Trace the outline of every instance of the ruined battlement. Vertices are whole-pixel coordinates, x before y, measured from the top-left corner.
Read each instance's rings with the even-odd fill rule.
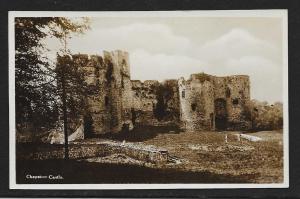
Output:
[[[112,52],[104,51],[103,56],[97,55],[75,54],[70,57],[70,61],[82,68],[86,72],[85,80],[88,86],[93,86],[94,92],[84,97],[87,104],[88,110],[85,110],[86,114],[83,118],[92,118],[92,128],[95,134],[110,133],[116,133],[122,131],[125,124],[125,128],[132,129],[131,114],[132,101],[131,90],[130,70],[129,63],[129,56],[127,52],[117,50]]]
[[[187,81],[183,78],[175,79],[169,79],[162,82],[155,80],[147,80],[143,81],[130,79],[130,70],[129,53],[117,50],[112,52],[104,51],[103,56],[79,54],[73,55],[69,58],[81,66],[86,72],[86,82],[91,85],[97,88],[97,92],[89,95],[85,96],[88,108],[87,113],[92,120],[93,129],[95,134],[114,133],[131,130],[134,126],[143,125],[157,126],[166,124],[176,126],[188,130],[210,130],[245,129],[249,128],[249,122],[244,115],[246,103],[250,101],[250,80],[248,75],[236,75],[220,77],[203,73],[191,74]]]
[[[192,74],[188,80],[181,78],[178,82],[180,93],[181,121],[184,128],[192,130],[195,129],[203,129],[207,130],[214,129],[227,129],[231,127],[237,126],[237,129],[248,129],[250,124],[246,119],[244,115],[246,103],[250,100],[250,83],[249,76],[245,75],[237,75],[221,77],[210,75],[203,73],[196,74]]]

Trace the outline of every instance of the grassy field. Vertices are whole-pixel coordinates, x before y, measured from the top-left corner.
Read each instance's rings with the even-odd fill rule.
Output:
[[[163,134],[159,134],[153,138],[143,141],[143,143],[163,147],[167,149],[170,154],[178,157],[184,160],[182,164],[178,164],[178,168],[182,170],[195,171],[206,171],[216,174],[236,176],[249,176],[249,182],[258,183],[279,183],[283,181],[283,157],[282,131],[269,131],[250,133],[249,134],[263,138],[263,141],[257,142],[251,142],[243,139],[239,142],[233,131],[220,133],[216,132],[184,132]],[[229,135],[227,144],[225,141],[225,134]]]
[[[261,137],[264,141],[252,142],[242,139],[239,142],[235,134],[239,132],[210,132],[206,131],[194,132],[182,132],[175,129],[163,128],[143,128],[126,134],[117,134],[99,138],[89,139],[95,141],[104,139],[111,139],[157,146],[167,149],[171,157],[176,157],[181,163],[177,164],[171,163],[159,168],[151,168],[137,165],[117,164],[109,164],[96,162],[76,161],[77,160],[65,161],[60,159],[38,160],[27,160],[21,159],[17,160],[17,178],[19,183],[281,183],[283,180],[283,152],[282,131],[264,131],[247,134]],[[59,150],[63,151],[63,146],[53,146],[48,144],[34,145],[28,144],[26,145],[18,145],[17,150],[20,154],[17,157],[24,153],[45,151],[51,153],[51,150]],[[32,181],[25,178],[27,174],[45,175],[52,174],[62,174],[65,180],[57,181]],[[227,142],[225,142],[225,136],[227,133]]]

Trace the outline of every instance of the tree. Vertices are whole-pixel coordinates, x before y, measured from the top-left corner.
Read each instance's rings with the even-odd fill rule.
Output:
[[[58,120],[60,107],[59,98],[60,96],[58,90],[57,72],[48,58],[43,56],[43,52],[47,50],[45,45],[43,45],[42,40],[49,36],[65,41],[68,36],[70,37],[71,33],[83,33],[84,30],[88,29],[88,21],[85,17],[82,22],[82,20],[59,17],[19,17],[15,19],[15,50],[16,86],[16,120],[18,125],[31,124],[36,130],[40,127],[51,127]],[[66,44],[63,51],[63,54],[67,54]]]
[[[57,65],[56,69],[57,81],[57,88],[58,94],[61,99],[62,116],[63,115],[65,146],[65,159],[68,159],[68,137],[70,130],[75,130],[74,128],[70,127],[69,123],[78,123],[79,116],[83,116],[83,110],[85,110],[85,98],[84,98],[86,91],[87,85],[84,76],[85,74],[81,66],[74,61],[70,55],[62,55],[64,56],[57,55]]]
[[[58,36],[63,44],[62,56],[58,56],[56,71],[57,82],[58,87],[57,87],[61,97],[63,117],[64,129],[65,158],[65,159],[69,159],[68,140],[68,108],[70,113],[77,116],[76,112],[77,113],[84,107],[84,103],[83,94],[85,89],[84,72],[79,68],[77,63],[72,60],[69,54],[69,51],[67,47],[67,39],[71,37],[71,33],[81,33],[88,28],[87,23],[79,24],[71,23],[67,20],[61,20],[57,27],[58,31],[56,32],[57,38]],[[69,120],[75,119],[71,117]],[[77,108],[80,107],[80,109]]]
[[[42,56],[42,52],[45,48],[40,41],[48,35],[42,30],[51,22],[51,18],[15,18],[15,58],[16,94],[16,118],[17,124],[31,124],[35,126],[43,126],[53,122],[51,121],[56,119],[57,111],[53,105],[54,100],[54,96],[50,94],[55,93],[55,87],[53,87],[54,75],[46,58]]]
[[[282,129],[283,127],[283,107],[282,103],[278,102],[272,105],[270,105],[266,102],[260,102],[256,100],[252,100],[246,107],[251,117],[252,125],[253,130],[269,130]]]

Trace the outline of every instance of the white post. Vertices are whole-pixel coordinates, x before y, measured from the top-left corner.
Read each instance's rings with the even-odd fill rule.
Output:
[[[228,141],[227,138],[227,134],[225,134],[225,143],[229,142]]]

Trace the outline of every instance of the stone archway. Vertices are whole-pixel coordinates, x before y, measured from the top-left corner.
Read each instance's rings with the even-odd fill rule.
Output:
[[[227,115],[226,100],[222,98],[218,98],[217,100],[216,98],[214,105],[215,103],[215,129],[218,130],[226,130],[227,128]]]

